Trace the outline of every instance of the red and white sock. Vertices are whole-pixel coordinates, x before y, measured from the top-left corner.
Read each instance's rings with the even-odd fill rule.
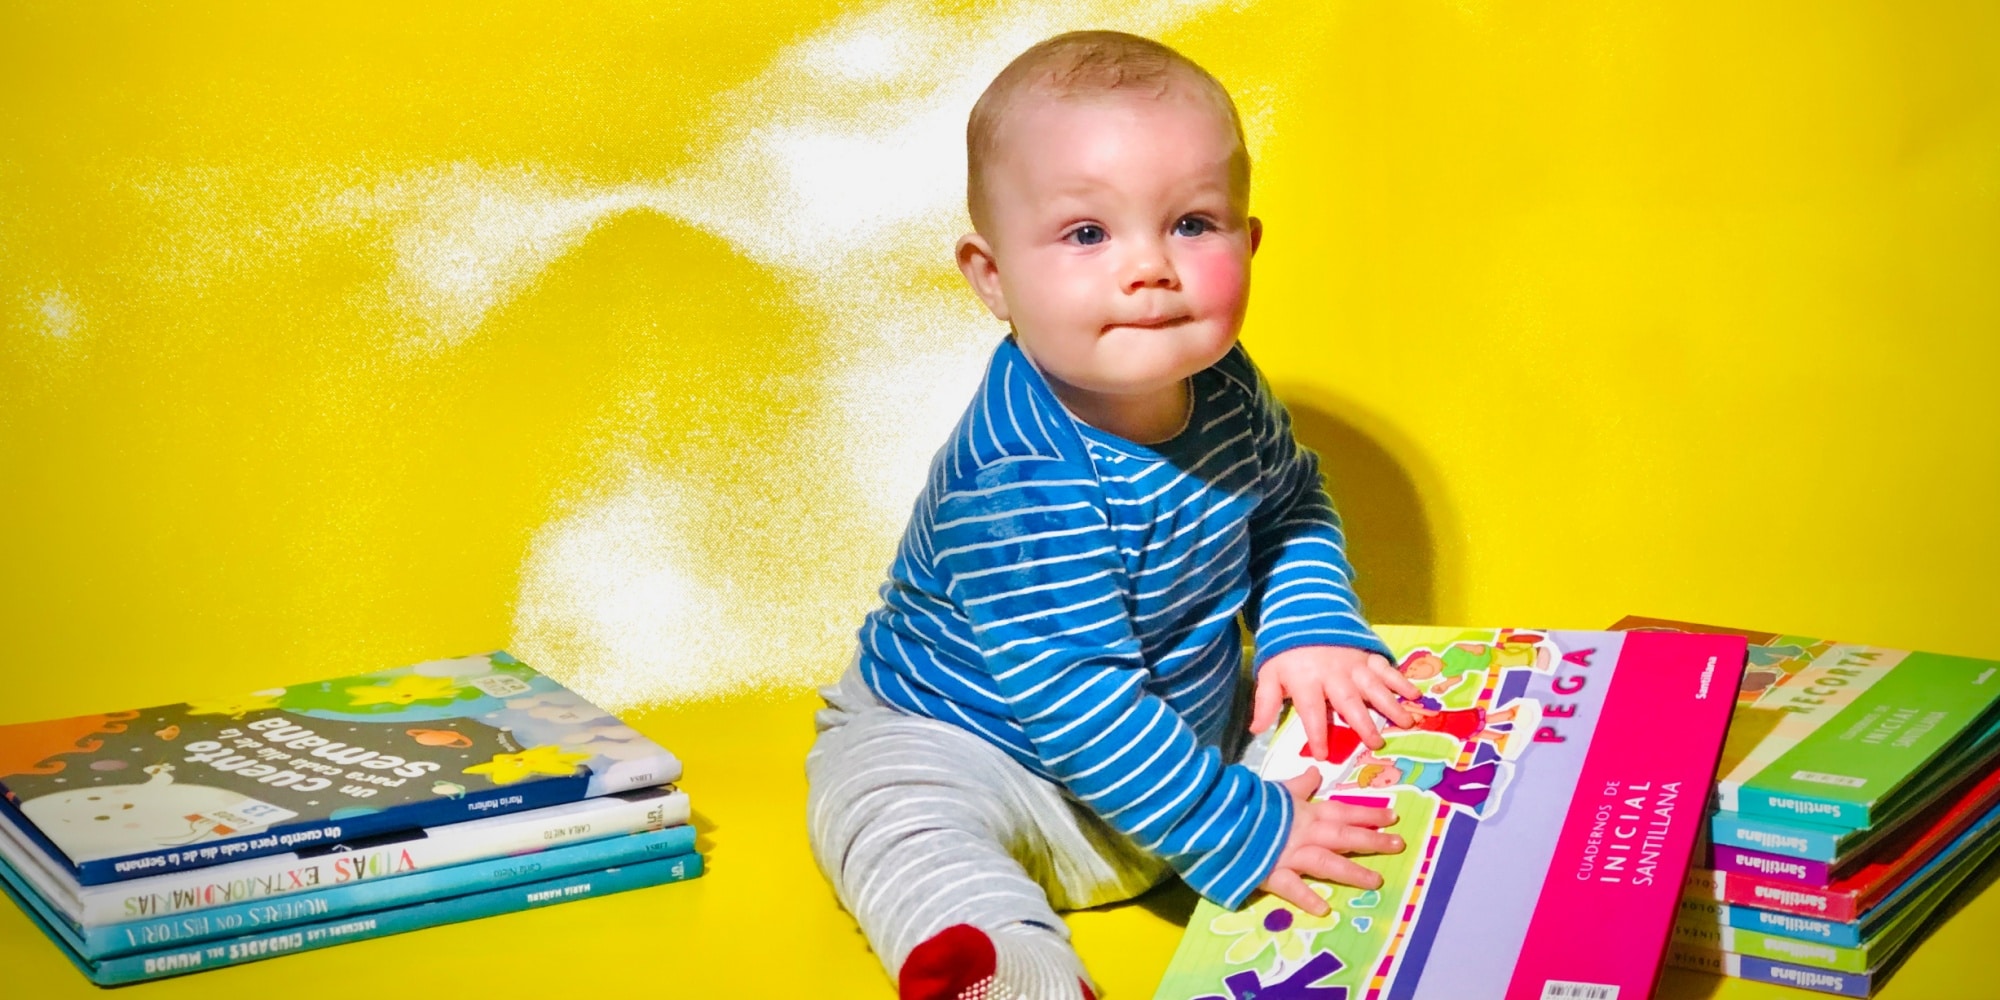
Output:
[[[904,961],[898,975],[899,1000],[1055,1000],[1078,997],[1095,1000],[1094,994],[1080,975],[1074,953],[1060,936],[1041,928],[1028,926],[1001,932],[997,939],[966,923],[949,926],[915,946]]]

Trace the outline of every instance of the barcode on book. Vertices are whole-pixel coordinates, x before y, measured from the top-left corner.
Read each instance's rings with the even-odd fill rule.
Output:
[[[1853,788],[1863,787],[1866,783],[1866,779],[1851,776],[1801,770],[1793,773],[1793,779],[1802,781]]]
[[[1587,983],[1555,980],[1546,980],[1543,986],[1539,1000],[1617,1000],[1621,988],[1616,985]]]

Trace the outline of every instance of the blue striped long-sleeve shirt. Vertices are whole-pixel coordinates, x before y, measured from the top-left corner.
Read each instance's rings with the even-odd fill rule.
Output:
[[[1237,907],[1273,868],[1290,832],[1293,806],[1286,790],[1220,758],[1242,660],[1239,614],[1255,628],[1256,666],[1279,652],[1303,645],[1344,645],[1388,652],[1360,615],[1338,520],[1320,483],[1315,455],[1295,444],[1289,421],[1241,347],[1192,379],[1194,403],[1187,426],[1169,441],[1149,446],[1128,442],[1071,418],[1011,338],[1001,343],[975,398],[933,465],[875,609],[860,630],[859,670],[870,687],[890,704],[963,727],[996,745],[1032,772],[1055,782],[1145,848],[1163,856],[1201,895]]]

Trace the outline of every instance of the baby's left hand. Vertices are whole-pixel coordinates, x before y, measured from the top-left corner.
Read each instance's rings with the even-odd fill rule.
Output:
[[[1369,749],[1380,749],[1384,742],[1368,708],[1373,707],[1399,728],[1409,728],[1415,722],[1398,698],[1419,699],[1418,689],[1382,655],[1351,647],[1311,646],[1290,649],[1265,661],[1258,673],[1250,731],[1261,734],[1277,720],[1283,701],[1289,699],[1305,725],[1310,751],[1315,760],[1327,759],[1328,707],[1354,729]]]

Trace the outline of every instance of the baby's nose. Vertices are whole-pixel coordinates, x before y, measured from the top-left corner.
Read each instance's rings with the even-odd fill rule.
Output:
[[[1172,288],[1177,286],[1177,279],[1171,263],[1164,254],[1150,249],[1133,255],[1127,266],[1124,284],[1128,291],[1137,291],[1149,287]]]

